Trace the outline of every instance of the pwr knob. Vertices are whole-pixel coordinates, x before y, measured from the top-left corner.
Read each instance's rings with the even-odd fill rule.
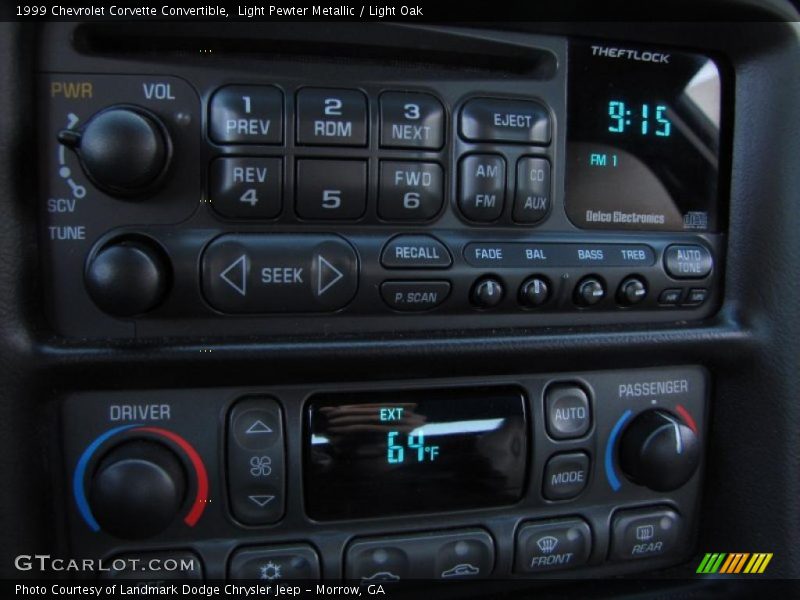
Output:
[[[72,149],[76,154],[85,173],[95,186],[112,196],[129,199],[139,197],[152,191],[161,181],[169,166],[172,153],[171,139],[166,128],[159,118],[149,111],[139,107],[124,105],[117,105],[105,109],[93,115],[81,130],[63,130],[58,135],[59,142]]]

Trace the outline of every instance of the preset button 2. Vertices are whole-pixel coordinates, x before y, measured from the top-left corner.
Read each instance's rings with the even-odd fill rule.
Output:
[[[304,88],[297,93],[297,143],[305,145],[338,145],[365,146],[367,142],[367,100],[362,92],[355,90]]]

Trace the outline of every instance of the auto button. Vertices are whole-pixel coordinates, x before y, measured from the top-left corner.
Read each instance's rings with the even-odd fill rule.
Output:
[[[208,246],[202,257],[202,290],[211,307],[226,313],[326,312],[341,309],[352,300],[358,285],[358,260],[354,249],[343,239],[335,235],[319,234],[230,234],[219,237]]]

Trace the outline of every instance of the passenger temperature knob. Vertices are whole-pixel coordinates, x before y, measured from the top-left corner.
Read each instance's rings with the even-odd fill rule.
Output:
[[[676,416],[664,410],[652,409],[640,414],[630,423],[623,433],[620,444],[619,461],[623,471],[631,481],[657,491],[670,491],[679,488],[689,480],[697,468],[700,458],[699,440],[695,432]]]
[[[186,476],[181,462],[177,455],[164,445],[151,440],[131,440],[113,448],[100,462],[90,483],[89,498],[93,514],[104,531],[123,539],[141,539],[155,535],[166,529],[178,514],[186,493]]]
[[[131,199],[145,194],[153,189],[160,181],[168,168],[171,156],[171,142],[168,131],[160,119],[150,112],[139,107],[123,105],[117,105],[106,108],[92,116],[81,130],[62,130],[58,135],[59,142],[75,151],[85,173],[95,186],[112,196]]]

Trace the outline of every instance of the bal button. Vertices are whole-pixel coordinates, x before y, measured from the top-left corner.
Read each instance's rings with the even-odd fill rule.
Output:
[[[576,385],[570,384],[559,384],[548,388],[545,397],[545,405],[547,428],[548,432],[552,438],[559,440],[577,438],[581,437],[587,433],[591,424],[591,414],[589,398],[584,390]]]

